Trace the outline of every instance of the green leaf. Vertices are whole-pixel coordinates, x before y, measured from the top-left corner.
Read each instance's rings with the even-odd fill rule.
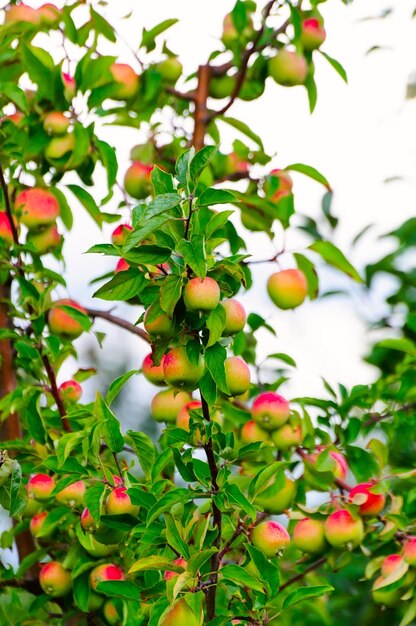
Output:
[[[13,517],[23,510],[26,504],[26,499],[20,493],[20,488],[22,484],[22,473],[20,465],[17,461],[13,461],[12,474],[11,472],[10,495],[10,517]]]
[[[140,588],[130,581],[125,580],[123,581],[103,581],[98,584],[97,589],[98,592],[108,596],[111,598],[116,597],[122,598],[128,600],[140,600]]]
[[[194,553],[188,561],[187,570],[191,575],[196,575],[201,568],[211,557],[214,554],[219,551],[215,548],[209,548],[198,552]]]
[[[65,195],[62,191],[55,186],[53,186],[48,189],[57,199],[59,204],[60,210],[60,216],[66,228],[69,230],[72,228],[73,222],[73,217],[72,212]]]
[[[226,123],[239,131],[248,137],[258,145],[261,150],[265,150],[264,149],[263,143],[259,135],[253,132],[249,126],[243,122],[234,118],[222,116],[219,116],[217,119],[222,121]]]
[[[279,570],[277,566],[264,556],[262,552],[250,544],[248,542],[246,548],[252,562],[258,571],[259,579],[269,587],[271,597],[275,596],[279,588],[280,580]]]
[[[229,394],[228,386],[227,386],[225,373],[224,362],[227,356],[226,349],[218,343],[216,343],[206,349],[204,354],[206,366],[215,383],[223,393]]]
[[[316,83],[313,74],[309,73],[304,84],[307,92],[309,104],[310,114],[314,111],[316,106],[318,95]]]
[[[101,213],[94,199],[89,192],[85,189],[77,185],[73,184],[68,184],[67,186],[70,190],[76,197],[92,218],[100,227],[102,223],[102,218]]]
[[[110,406],[124,386],[132,376],[140,372],[137,370],[132,370],[122,375],[113,381],[112,382],[107,392],[106,397],[106,403]]]
[[[152,168],[151,176],[151,180],[155,191],[155,195],[166,194],[174,192],[174,188],[173,179],[172,175],[166,172],[160,168],[156,165]]]
[[[348,83],[348,78],[347,73],[343,66],[342,66],[340,62],[330,56],[326,53],[321,50],[319,50],[319,51],[335,70],[340,76],[344,81],[346,83]]]
[[[215,146],[205,146],[195,154],[190,163],[189,170],[189,174],[192,181],[196,183],[199,177],[202,172],[208,165],[219,149]]]
[[[229,217],[235,212],[231,210],[229,211],[222,211],[213,215],[206,226],[204,231],[207,240],[219,229],[223,227],[229,221]]]
[[[118,163],[115,149],[106,142],[101,140],[95,139],[95,146],[97,147],[100,157],[101,162],[106,170],[107,176],[107,183],[109,192],[111,191],[116,181],[117,174],[118,170]]]
[[[142,558],[134,562],[128,571],[128,573],[132,573],[141,571],[154,570],[169,570],[177,572],[181,572],[185,569],[183,567],[176,565],[169,559],[165,557],[156,555]]]
[[[205,242],[204,236],[199,234],[193,234],[190,240],[182,239],[176,247],[177,252],[183,256],[185,262],[199,278],[204,279],[207,273]]]
[[[154,217],[150,219],[145,223],[129,234],[124,244],[122,251],[123,255],[133,248],[145,239],[151,234],[171,219],[171,216],[166,214],[162,214]]]
[[[272,354],[267,356],[267,358],[271,358],[283,361],[283,362],[296,368],[296,363],[294,359],[288,355],[284,353],[274,353]]]
[[[290,593],[285,599],[282,606],[283,610],[284,610],[297,604],[302,601],[328,594],[335,589],[330,585],[323,585],[319,586],[303,587],[299,588]]]
[[[360,482],[366,481],[379,475],[380,469],[373,455],[365,449],[355,446],[347,445],[346,450],[347,458],[349,467],[356,478]]]
[[[157,451],[150,437],[145,433],[129,430],[126,434],[128,442],[132,445],[137,455],[140,464],[146,476],[149,477],[156,460]]]
[[[145,29],[143,29],[142,39],[140,45],[140,47],[146,48],[148,52],[154,50],[156,46],[155,41],[156,37],[178,22],[178,19],[167,19],[162,22],[148,31]]]
[[[331,189],[330,185],[328,181],[318,170],[311,166],[299,163],[295,163],[285,167],[285,170],[289,170],[298,172],[303,174],[309,177],[325,186],[329,190]]]
[[[316,299],[318,295],[319,291],[319,279],[314,264],[306,257],[302,254],[298,253],[294,253],[294,257],[296,261],[298,267],[304,274],[306,278],[308,287],[308,295],[311,300]]]
[[[178,194],[174,193],[167,193],[159,195],[147,205],[144,213],[143,220],[145,221],[169,210],[177,206],[181,203],[182,199]]]
[[[28,111],[26,97],[25,92],[21,89],[15,83],[7,82],[2,82],[0,85],[0,94],[5,97],[12,101],[20,111],[27,113]]]
[[[190,161],[193,157],[194,153],[194,149],[190,148],[181,154],[178,158],[175,165],[175,170],[177,179],[183,184],[181,185],[187,185],[189,176]]]
[[[131,269],[116,273],[111,280],[106,283],[96,291],[92,296],[95,297],[110,301],[120,301],[129,300],[139,294],[145,285],[145,277],[141,272],[134,268],[129,268]]]
[[[223,189],[219,189],[207,188],[200,196],[197,201],[197,206],[208,206],[213,205],[224,204],[232,202],[236,200],[236,196],[231,192]]]
[[[104,483],[100,482],[95,482],[88,488],[85,494],[85,504],[97,525],[100,521],[102,506],[104,501],[104,497],[106,493],[106,487]]]
[[[239,488],[237,484],[233,483],[227,483],[224,487],[224,493],[227,499],[232,503],[237,505],[242,510],[244,514],[248,515],[252,522],[256,519],[257,512],[255,508],[249,501]]]
[[[91,16],[96,32],[103,35],[107,39],[113,43],[115,43],[117,40],[114,30],[110,24],[97,12],[90,6],[90,12]]]
[[[327,241],[317,241],[307,247],[310,249],[318,253],[327,263],[343,272],[358,282],[362,282],[362,279],[357,271],[347,259],[343,253],[333,244]]]
[[[170,511],[174,504],[182,502],[184,503],[193,499],[193,494],[185,488],[176,488],[164,494],[150,510],[148,514],[146,523],[148,527],[156,519],[163,513],[166,511]]]
[[[174,548],[177,552],[186,559],[189,559],[190,555],[189,547],[187,543],[181,535],[181,527],[178,528],[178,526],[173,516],[167,513],[165,513],[166,537],[168,544]]]
[[[177,303],[181,296],[182,292],[182,277],[177,275],[172,274],[166,277],[160,290],[160,307],[170,316],[172,316]]]
[[[131,250],[123,255],[126,261],[139,264],[148,265],[156,265],[165,263],[170,259],[172,252],[170,248],[168,248],[152,244],[148,245],[143,244],[139,247]]]
[[[122,451],[124,444],[124,438],[121,433],[120,428],[120,423],[104,401],[98,392],[97,393],[94,408],[94,414],[99,422],[100,423],[101,431],[103,437],[111,452],[116,453]]]
[[[207,344],[207,348],[213,345],[221,338],[225,325],[226,316],[224,307],[220,304],[211,312],[206,321],[206,325],[209,330],[209,339]]]
[[[381,341],[376,344],[378,347],[401,351],[406,353],[413,357],[416,356],[416,346],[414,342],[409,339],[405,338],[397,339],[391,338],[393,339],[386,339]]]
[[[239,586],[265,593],[265,586],[245,568],[234,564],[226,565],[220,569],[220,574],[221,578],[228,580]]]

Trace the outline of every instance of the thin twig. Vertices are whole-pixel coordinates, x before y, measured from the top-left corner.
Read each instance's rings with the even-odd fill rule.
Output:
[[[87,314],[94,319],[99,318],[103,319],[128,331],[138,336],[150,344],[150,338],[148,334],[143,330],[139,328],[130,322],[112,314],[106,311],[103,311],[90,308],[86,308]]]
[[[66,432],[71,432],[71,428],[67,417],[67,413],[65,408],[57,385],[55,373],[47,355],[43,353],[43,346],[39,346],[39,351],[41,355],[42,362],[49,380],[51,393],[54,399],[60,415],[62,420],[63,427]]]
[[[166,92],[180,99],[182,99],[188,101],[194,101],[195,99],[195,92],[181,92],[169,86],[165,87]]]
[[[317,569],[326,562],[327,558],[324,556],[309,566],[302,572],[294,576],[287,581],[281,585],[279,591],[281,591],[292,585],[298,581],[302,579],[309,573]]]
[[[207,102],[209,90],[209,85],[211,70],[211,66],[207,64],[199,66],[198,71],[198,82],[194,100],[195,104],[194,119],[194,129],[192,143],[196,150],[200,150],[204,145],[207,122]]]

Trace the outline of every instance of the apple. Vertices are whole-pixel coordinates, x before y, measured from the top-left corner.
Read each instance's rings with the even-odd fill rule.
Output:
[[[246,312],[241,303],[234,299],[231,299],[220,302],[225,311],[225,325],[222,334],[224,337],[236,334],[244,329],[247,317]]]
[[[349,498],[350,502],[359,504],[359,513],[363,516],[367,516],[374,517],[380,514],[385,505],[385,498],[384,494],[376,494],[371,492],[371,490],[375,485],[371,482],[358,484],[349,491]],[[366,497],[365,501],[362,500]]]
[[[281,487],[280,478],[275,476],[274,476],[263,486],[261,491],[256,496],[254,500],[255,504],[263,508],[265,512],[275,515],[277,514],[281,514],[290,508],[296,493],[296,485],[294,481],[285,475],[284,478],[284,483]]]
[[[320,554],[325,551],[327,544],[325,536],[324,524],[321,521],[309,518],[304,518],[297,523],[293,532],[293,543],[298,549],[307,554]]]
[[[364,528],[361,518],[354,518],[350,511],[344,509],[340,509],[330,514],[326,520],[324,526],[326,540],[333,546],[337,548],[355,548],[362,542],[364,535]]]
[[[183,68],[182,64],[178,58],[174,56],[171,56],[157,64],[157,69],[159,73],[165,81],[171,84],[175,84],[182,74]]]
[[[119,543],[112,544],[99,542],[93,534],[89,533],[82,536],[80,542],[83,548],[92,556],[98,558],[106,557],[116,552],[120,552],[120,547]]]
[[[5,14],[5,23],[9,23],[26,22],[34,24],[40,24],[40,16],[37,11],[33,8],[22,3],[19,5],[13,5],[8,8]]]
[[[250,17],[248,17],[246,25],[241,33],[239,33],[235,26],[231,13],[225,15],[223,22],[223,30],[221,39],[226,47],[232,47],[236,42],[240,40],[243,45],[253,38],[255,32],[254,30],[252,21]]]
[[[166,570],[164,574],[164,580],[167,581],[177,577],[179,575],[178,572],[170,570]],[[185,569],[186,569],[187,565],[187,561],[181,557],[174,560],[173,559],[173,564],[181,567]]]
[[[398,604],[403,593],[403,589],[398,588],[394,589],[383,588],[382,586],[385,580],[384,576],[379,576],[376,580],[373,586],[371,594],[373,601],[377,604],[381,604],[388,607],[393,607]]]
[[[275,556],[289,545],[290,541],[290,537],[286,529],[282,525],[277,522],[268,520],[260,523],[251,531],[251,541],[253,545],[263,553],[266,557],[271,558]]]
[[[47,500],[50,496],[55,487],[55,480],[51,476],[41,473],[39,473],[31,477],[27,485],[28,496],[40,501]]]
[[[164,386],[165,384],[163,365],[163,361],[164,357],[162,357],[159,365],[155,365],[153,361],[152,353],[149,353],[143,361],[142,368],[142,372],[147,380],[155,385],[160,386]]]
[[[136,199],[144,199],[150,195],[152,191],[152,187],[150,175],[154,165],[147,165],[139,161],[134,161],[127,170],[124,179],[124,185],[127,192],[130,196]]]
[[[249,390],[251,377],[249,368],[246,362],[240,356],[232,356],[225,359],[224,364],[226,382],[230,396],[233,397],[243,394]]]
[[[296,424],[286,423],[271,434],[271,439],[275,445],[278,450],[287,450],[293,447],[298,447],[302,442],[303,437],[302,433],[302,429],[300,424]]]
[[[38,513],[34,515],[30,521],[29,526],[30,531],[33,537],[38,537],[42,530],[45,521],[48,515],[48,511],[44,511]]]
[[[60,385],[59,389],[60,395],[64,403],[72,404],[77,403],[80,399],[82,395],[82,388],[80,384],[76,381],[71,379],[64,382]]]
[[[111,581],[116,581],[125,580],[125,576],[124,573],[119,566],[111,563],[103,564],[96,567],[90,572],[90,585],[92,590],[97,592],[97,587],[100,582]]]
[[[137,516],[139,512],[139,507],[132,504],[130,497],[127,492],[126,487],[120,486],[112,490],[108,496],[106,500],[106,511],[108,515],[131,514],[129,515]]]
[[[202,403],[199,401],[191,401],[182,407],[179,411],[176,418],[176,423],[177,427],[181,428],[184,430],[189,431],[190,411],[193,410],[198,410],[202,409]]]
[[[75,137],[73,133],[60,136],[56,136],[51,139],[49,143],[46,147],[44,152],[46,160],[50,162],[53,165],[57,165],[57,162],[65,158],[69,158],[75,147]],[[58,163],[58,165],[62,165],[62,163]]]
[[[9,245],[13,245],[14,241],[13,239],[13,235],[10,221],[5,211],[0,211],[0,237],[4,242],[5,244]]]
[[[133,230],[132,226],[123,223],[117,226],[112,233],[111,240],[114,245],[120,245],[120,246],[124,244],[127,237]]]
[[[183,290],[183,297],[184,303],[188,311],[194,312],[199,311],[205,313],[209,312],[215,309],[219,303],[220,299],[220,289],[218,284],[214,279],[207,277],[203,279],[196,277],[188,281]]]
[[[219,99],[229,98],[233,92],[236,82],[235,77],[225,74],[221,76],[214,76],[210,79],[209,90],[209,95],[214,98]]]
[[[139,77],[129,64],[117,63],[113,63],[109,68],[114,81],[119,85],[116,92],[112,96],[113,99],[118,100],[132,100],[137,95],[139,87]]]
[[[104,598],[101,596],[92,592],[90,592],[88,598],[88,605],[87,605],[89,613],[93,613],[100,609],[104,602]]]
[[[179,389],[192,390],[196,388],[203,373],[205,365],[201,354],[198,355],[197,363],[192,362],[189,358],[185,346],[179,346],[170,349],[168,353],[164,356],[163,365],[164,376],[166,383]]]
[[[51,561],[41,565],[41,570],[39,576],[39,582],[41,587],[45,593],[53,597],[61,597],[66,595],[70,590],[72,586],[71,574],[66,570],[60,562],[55,561]]]
[[[114,270],[115,273],[126,271],[131,268],[130,267],[130,266],[126,260],[122,258],[121,257],[118,261]]]
[[[405,560],[408,564],[412,566],[416,566],[416,536],[409,536],[405,541],[403,545],[403,555]]]
[[[54,135],[65,135],[69,128],[70,124],[70,120],[66,117],[64,113],[57,111],[53,111],[46,114],[43,121],[43,127],[45,131],[49,134]]]
[[[30,517],[31,517],[35,515],[41,511],[41,503],[38,501],[32,496],[28,496],[28,499],[27,499],[25,508],[23,510],[23,515]],[[27,490],[27,486],[26,484],[26,488]]]
[[[293,187],[293,180],[287,171],[278,168],[271,171],[264,181],[263,188],[268,198],[277,203],[281,198],[291,194]]]
[[[67,486],[63,490],[56,494],[56,499],[60,504],[64,504],[73,508],[84,504],[84,498],[86,490],[86,486],[83,480],[79,480]]]
[[[242,427],[240,433],[240,439],[242,443],[246,445],[252,443],[260,441],[269,441],[269,433],[261,428],[254,420],[248,420]]]
[[[162,615],[158,623],[158,626],[200,626],[200,621],[186,602],[184,598],[181,598],[168,608]]]
[[[172,389],[167,389],[156,394],[153,398],[151,404],[151,413],[154,420],[160,422],[175,423],[178,413],[182,407],[189,403],[192,399],[189,393],[182,391],[178,392]]]
[[[45,189],[35,187],[23,190],[16,196],[15,205],[15,210],[20,222],[30,229],[39,228],[37,227],[53,224],[60,212],[58,200],[52,193]]]
[[[322,24],[321,20],[311,17],[303,20],[301,27],[301,42],[305,50],[310,51],[317,49],[322,45],[326,38],[326,33],[325,29]]]
[[[264,392],[255,398],[252,406],[251,413],[252,419],[264,429],[264,430],[271,431],[278,429],[289,420],[290,410],[288,401],[280,395],[274,392]]]
[[[278,84],[286,86],[294,86],[303,84],[305,82],[308,72],[308,65],[306,59],[301,55],[296,52],[285,49],[281,49],[276,55],[269,60],[268,68],[269,74]]]
[[[50,3],[45,3],[39,7],[38,11],[37,11],[40,17],[42,24],[46,26],[52,26],[56,24],[60,17],[60,11],[54,4]]]
[[[64,88],[64,96],[67,101],[71,101],[75,97],[76,93],[76,82],[74,78],[70,74],[63,72],[62,75],[62,81]]]
[[[4,121],[8,121],[19,127],[22,126],[23,121],[25,118],[25,114],[19,111],[15,111],[14,113],[1,118],[0,123],[3,123]]]
[[[341,480],[345,480],[347,476],[348,470],[348,466],[346,461],[343,455],[336,451],[331,450],[329,455],[335,462],[335,467],[332,471],[335,477]],[[325,449],[323,445],[318,447],[318,452],[311,455],[309,460],[313,463],[315,463],[320,453]]]
[[[82,529],[87,532],[92,532],[96,530],[97,530],[97,525],[92,516],[88,508],[84,508],[81,514],[80,521]]]
[[[226,156],[225,167],[225,173],[229,176],[235,174],[242,174],[240,175],[248,174],[250,165],[248,162],[243,159],[236,153],[232,152]]]
[[[383,561],[381,565],[381,574],[383,577],[387,577],[394,572],[400,568],[406,567],[404,557],[398,554],[391,554],[386,557]]]
[[[63,299],[55,302],[49,311],[48,316],[48,324],[51,333],[67,339],[75,339],[81,335],[83,331],[82,325],[61,307],[69,307],[86,315],[87,311],[75,301],[71,299]]]
[[[58,231],[56,224],[51,224],[51,225],[40,228],[36,230],[30,230],[27,235],[26,239],[26,243],[32,246],[33,250],[32,254],[40,256],[51,252],[59,246],[62,240],[62,238]]]
[[[271,299],[276,306],[284,310],[296,308],[301,305],[304,301],[308,292],[308,286],[306,278],[303,272],[298,269],[287,269],[272,274],[269,278],[267,284],[267,290]]]
[[[103,613],[104,617],[108,623],[112,626],[119,626],[122,622],[122,617],[119,613],[115,604],[114,600],[110,599],[105,602],[103,609]]]

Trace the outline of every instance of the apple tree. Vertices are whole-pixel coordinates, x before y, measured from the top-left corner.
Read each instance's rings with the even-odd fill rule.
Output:
[[[415,354],[415,275],[402,270],[402,258],[415,243],[413,219],[389,235],[398,241],[398,251],[366,268],[363,277],[331,240],[338,221],[331,212],[332,189],[326,177],[311,165],[299,163],[273,165],[255,129],[230,114],[235,101],[261,98],[270,80],[307,96],[312,113],[318,97],[313,65],[319,54],[346,80],[345,68],[325,51],[324,2],[238,0],[224,19],[222,35],[209,58],[186,77],[181,62],[162,39],[176,20],[170,18],[142,33],[139,49],[131,49],[131,65],[118,60],[118,33],[105,17],[107,4],[73,0],[60,7],[10,2],[3,12],[0,43],[0,245],[0,390],[1,400],[0,502],[13,522],[1,536],[1,548],[17,547],[19,562],[0,569],[0,623],[16,626],[92,624],[183,626],[240,624],[412,624],[416,615],[414,592],[416,558],[414,462]],[[400,286],[389,302],[396,332],[374,346],[368,358],[380,371],[372,385],[326,387],[322,397],[287,397],[285,387],[295,360],[281,351],[258,360],[258,338],[276,331],[256,310],[245,311],[237,295],[252,286],[251,263],[263,262],[269,273],[266,291],[282,316],[318,296],[321,264],[348,275],[352,288],[366,293],[378,273],[394,274]],[[63,363],[77,356],[77,338],[93,332],[106,351],[106,341],[93,325],[99,318],[148,343],[149,351],[139,371],[126,371],[92,402],[82,402],[82,384],[93,371],[80,367],[70,380],[60,382]],[[65,232],[78,227],[71,208],[74,198],[98,226],[113,224],[111,240],[97,241],[87,257],[97,268],[96,309],[68,296],[64,276],[50,261],[65,259]],[[141,431],[123,430],[113,408],[118,394],[132,377],[145,377],[156,386],[150,410],[161,431],[157,442]],[[301,173],[322,187],[322,218],[318,224],[298,211],[291,172]],[[148,139],[131,147],[131,163],[126,172],[118,172],[119,151],[102,138],[103,122],[142,132]],[[254,260],[249,248],[252,231],[276,242],[275,256]],[[293,253],[285,248],[285,233],[289,228],[304,233],[304,249]],[[137,312],[134,325],[107,308],[106,303],[126,302]],[[236,134],[231,153],[222,150],[221,134],[227,128]],[[113,257],[114,271],[102,277],[101,255]],[[107,197],[97,200],[97,180],[106,177]],[[273,362],[275,377],[265,380],[261,370]]]

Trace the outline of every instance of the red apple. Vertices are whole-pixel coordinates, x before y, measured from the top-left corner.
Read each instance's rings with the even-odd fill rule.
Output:
[[[74,78],[70,74],[63,72],[62,75],[62,80],[64,88],[64,96],[67,101],[71,101],[75,97],[76,93],[76,82]]]
[[[14,243],[11,225],[10,221],[5,211],[0,211],[0,237],[4,242],[6,244],[10,246]]]
[[[133,230],[132,226],[128,224],[121,224],[115,228],[111,236],[111,240],[114,245],[123,245],[127,237]]]
[[[202,407],[202,403],[199,401],[191,401],[183,406],[179,411],[177,415],[176,421],[176,425],[184,430],[189,431],[190,411],[193,410],[200,410]]]
[[[265,179],[263,187],[267,197],[271,199],[274,202],[278,202],[281,198],[291,194],[293,186],[293,182],[291,177],[287,171],[282,169],[273,169]]]
[[[86,315],[87,311],[75,301],[71,299],[63,299],[55,302],[53,307],[49,310],[48,321],[50,332],[59,336],[70,339],[75,339],[81,335],[83,331],[83,328],[81,324],[62,308],[63,306],[72,308]]]
[[[33,8],[22,3],[19,5],[13,5],[9,6],[5,14],[5,23],[20,22],[26,22],[34,24],[40,24],[40,16],[37,11]]]
[[[175,423],[177,418],[178,413],[182,407],[189,403],[192,399],[189,393],[182,391],[178,392],[172,388],[158,392],[153,398],[151,404],[151,413],[156,422],[160,422]]]
[[[249,368],[246,362],[240,356],[232,356],[225,359],[224,364],[226,381],[229,393],[230,396],[234,397],[243,394],[249,390],[251,377]]]
[[[243,330],[245,325],[247,316],[244,308],[235,298],[220,302],[225,311],[225,326],[222,334],[224,337],[233,335]]]
[[[302,22],[301,31],[301,42],[305,50],[311,51],[316,49],[320,47],[326,38],[326,33],[325,29],[322,24],[321,20],[311,17],[306,19]]]
[[[130,497],[127,492],[126,487],[121,486],[117,487],[111,491],[106,500],[106,511],[108,515],[131,514],[129,515],[137,516],[140,508],[132,503]]]
[[[21,223],[28,227],[29,229],[52,224],[59,215],[60,210],[58,201],[54,195],[46,189],[34,187],[23,190],[17,196],[15,202],[15,210]]]
[[[416,536],[409,536],[405,541],[403,545],[403,555],[405,560],[408,564],[412,566],[416,566]]]
[[[113,63],[110,67],[110,71],[113,77],[113,80],[119,85],[115,94],[111,97],[116,100],[131,100],[137,95],[139,87],[139,77],[132,68],[132,67],[127,64],[119,63]]]
[[[271,439],[275,445],[278,450],[287,450],[293,447],[298,447],[302,442],[303,437],[301,425],[299,424],[286,423],[271,434]]]
[[[55,487],[55,483],[54,479],[50,476],[42,473],[39,473],[31,477],[28,483],[27,488],[28,492],[28,496],[40,501],[47,500],[50,496]]]
[[[254,421],[261,426],[264,430],[271,431],[275,430],[283,425],[289,418],[290,410],[288,401],[279,394],[272,392],[265,392],[257,396],[252,405],[251,414]]]
[[[175,327],[173,319],[164,313],[159,314],[155,319],[149,320],[151,308],[146,310],[143,321],[145,329],[150,335],[157,339],[168,338],[172,336],[174,332],[174,327]]]
[[[142,372],[146,379],[150,382],[158,386],[164,386],[165,384],[163,365],[164,355],[162,358],[159,365],[155,365],[153,361],[152,353],[149,353],[143,361],[142,368]]]
[[[33,247],[32,255],[43,255],[53,251],[55,249],[61,244],[62,238],[58,231],[56,224],[52,224],[35,230],[30,230],[27,235],[26,242],[29,245]]]
[[[297,523],[294,529],[293,536],[293,542],[296,547],[307,554],[319,554],[325,551],[327,545],[323,523],[318,520],[309,518],[304,518]]]
[[[72,586],[71,574],[66,570],[60,562],[55,561],[51,561],[45,564],[41,564],[41,570],[39,576],[39,582],[44,592],[53,597],[61,597],[66,595],[70,590]]]
[[[100,582],[111,581],[116,581],[125,580],[125,576],[124,573],[119,566],[109,563],[111,564],[103,564],[96,567],[90,572],[90,585],[93,591],[97,591],[97,587]]]
[[[186,347],[182,346],[178,346],[170,349],[168,353],[164,356],[163,365],[164,376],[166,383],[174,387],[191,391],[197,387],[200,379],[204,371],[204,359],[199,354],[197,363],[191,362],[187,354]]]
[[[385,498],[384,494],[376,494],[371,492],[371,490],[375,485],[372,482],[362,483],[352,488],[349,493],[349,498],[350,502],[359,504],[359,511],[362,516],[369,516],[374,517],[380,514],[384,507],[385,503]]]
[[[56,494],[56,499],[59,503],[64,504],[71,507],[71,508],[83,505],[86,488],[85,484],[81,479],[67,486],[63,490]]]
[[[44,129],[48,134],[55,135],[65,135],[69,128],[70,124],[70,120],[66,117],[64,113],[57,111],[53,111],[46,114],[43,121],[43,125]]]
[[[268,67],[270,76],[279,84],[286,86],[293,86],[302,84],[305,82],[308,72],[308,67],[306,59],[295,51],[285,49],[281,49],[269,61]]]
[[[38,537],[42,530],[45,521],[48,515],[48,511],[44,511],[34,515],[31,520],[29,526],[30,531],[33,537]]]
[[[82,387],[77,381],[73,380],[67,380],[60,385],[59,390],[62,400],[66,403],[71,404],[75,403],[79,401],[82,395]]]
[[[267,288],[268,294],[275,305],[284,310],[296,308],[301,305],[304,301],[308,292],[308,286],[306,278],[303,272],[297,269],[289,269],[274,273],[268,278]]]
[[[252,443],[260,441],[265,441],[269,440],[269,433],[261,428],[254,420],[248,420],[242,427],[240,433],[240,439],[242,443],[246,445]]]
[[[166,582],[167,581],[177,577],[179,575],[178,572],[170,570],[166,570],[164,574],[164,578]],[[173,564],[181,567],[185,569],[186,569],[187,565],[187,561],[181,557],[174,560],[173,559]]]
[[[280,524],[274,521],[263,521],[256,526],[251,532],[251,541],[255,547],[261,551],[266,557],[271,558],[275,556],[289,545],[290,541],[290,537],[286,529]]]
[[[328,542],[333,546],[337,548],[356,547],[362,542],[364,535],[364,528],[361,518],[354,518],[349,510],[341,509],[330,514],[326,521],[324,526],[325,530],[325,536]]]
[[[209,277],[202,279],[195,277],[188,281],[183,291],[183,297],[184,303],[188,311],[210,312],[216,308],[220,299],[220,289],[217,282],[213,279]]]

